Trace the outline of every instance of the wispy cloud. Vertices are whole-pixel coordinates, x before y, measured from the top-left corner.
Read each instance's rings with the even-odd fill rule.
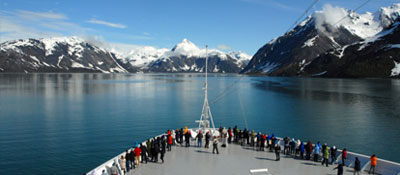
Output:
[[[15,10],[13,11],[0,11],[0,24],[1,22],[0,31],[1,32],[0,41],[3,42],[9,40],[17,39],[36,38],[41,38],[54,36],[73,35],[81,35],[94,29],[87,28],[71,22],[69,21],[67,16],[61,13],[56,13],[49,11],[42,12],[21,10]]]
[[[51,12],[38,12],[22,10],[16,10],[16,13],[19,17],[32,20],[38,20],[47,19],[56,20],[60,20],[69,19],[64,14]]]
[[[224,50],[231,50],[232,48],[232,47],[225,45],[222,44],[218,45],[218,48]]]
[[[282,3],[278,2],[274,0],[241,0],[239,1],[250,3],[261,5],[267,6],[271,6],[279,8],[286,10],[295,11],[300,11],[299,9],[292,7]]]
[[[119,28],[127,28],[127,26],[122,24],[108,22],[100,20],[94,19],[92,19],[86,22],[90,23],[95,24],[105,25],[110,27]]]

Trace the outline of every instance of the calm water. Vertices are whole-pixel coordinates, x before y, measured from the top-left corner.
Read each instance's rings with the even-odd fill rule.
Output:
[[[121,74],[117,75],[95,74],[0,74],[0,174],[74,174],[83,174],[131,146],[136,141],[141,141],[160,133],[170,128],[195,127],[194,121],[199,119],[203,100],[202,88],[204,76],[199,74]],[[274,133],[280,136],[291,136],[304,140],[319,141],[368,155],[375,153],[380,157],[400,163],[400,152],[397,148],[400,144],[400,81],[388,79],[319,79],[297,78],[247,77],[235,75],[210,74],[209,82],[209,98],[216,125],[247,127],[267,133]],[[244,105],[242,112],[240,102]]]

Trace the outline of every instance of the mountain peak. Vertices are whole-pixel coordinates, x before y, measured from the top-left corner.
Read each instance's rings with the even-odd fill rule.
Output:
[[[381,7],[379,11],[379,13],[377,17],[380,21],[382,26],[385,28],[389,27],[392,24],[400,17],[400,3],[395,3],[391,6],[387,7]]]
[[[176,52],[184,54],[192,55],[200,52],[201,50],[195,44],[188,40],[189,39],[184,38],[181,42],[177,44],[173,47],[172,52]]]

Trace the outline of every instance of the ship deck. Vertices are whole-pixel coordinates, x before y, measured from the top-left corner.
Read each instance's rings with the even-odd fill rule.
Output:
[[[281,155],[280,161],[275,161],[275,154],[267,150],[263,151],[255,151],[252,147],[242,146],[234,144],[230,144],[225,148],[219,146],[219,154],[212,154],[212,145],[209,149],[194,147],[189,147],[173,146],[171,151],[166,153],[164,158],[165,162],[162,164],[160,159],[158,163],[139,164],[141,166],[126,174],[145,175],[153,174],[162,175],[199,175],[208,174],[231,175],[249,175],[251,169],[268,169],[271,174],[287,174],[308,175],[312,174],[329,175],[333,175],[337,174],[337,170],[332,170],[336,165],[322,166],[320,162],[314,162],[310,160],[303,160],[295,158],[292,156]],[[344,167],[344,174],[353,174],[352,168]],[[254,173],[257,174],[264,174],[262,173]]]

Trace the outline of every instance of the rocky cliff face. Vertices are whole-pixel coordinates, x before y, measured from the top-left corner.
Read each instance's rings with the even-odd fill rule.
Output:
[[[127,72],[122,66],[118,64],[117,59],[114,54],[98,47],[88,43],[81,39],[76,37],[60,37],[56,38],[19,40],[5,42],[0,45],[0,71],[5,72],[101,72],[106,73],[117,72]]]
[[[341,73],[343,67],[353,67],[362,63],[364,67],[374,67],[366,64],[376,64],[363,59],[363,57],[374,58],[378,58],[377,55],[372,53],[379,52],[383,55],[396,57],[396,54],[389,49],[381,50],[382,44],[372,44],[368,47],[364,48],[369,50],[368,55],[366,50],[360,49],[351,49],[356,45],[371,40],[371,38],[379,38],[388,27],[393,27],[393,23],[398,19],[400,10],[400,4],[394,4],[393,6],[381,8],[379,12],[374,14],[371,13],[359,14],[336,7],[327,6],[321,11],[317,12],[308,18],[292,30],[268,43],[258,50],[242,73],[257,73],[275,76],[312,76],[323,75],[333,77],[337,76],[344,77],[377,77],[387,77],[394,65],[393,61],[385,63],[385,76],[381,75],[375,75],[367,72],[351,73]],[[330,63],[336,63],[333,58],[335,54],[341,58],[354,57],[353,61],[341,62],[346,66],[335,67],[335,74],[327,74],[321,69],[328,67]],[[399,39],[395,38],[388,43],[397,43]],[[360,70],[358,69],[351,69],[354,71]],[[334,13],[335,18],[331,18]],[[320,66],[320,69],[315,68]]]
[[[301,74],[303,76],[339,77],[400,77],[400,21],[393,24],[375,36],[366,40],[351,44],[321,55],[314,60],[313,62],[306,66],[304,70]]]

